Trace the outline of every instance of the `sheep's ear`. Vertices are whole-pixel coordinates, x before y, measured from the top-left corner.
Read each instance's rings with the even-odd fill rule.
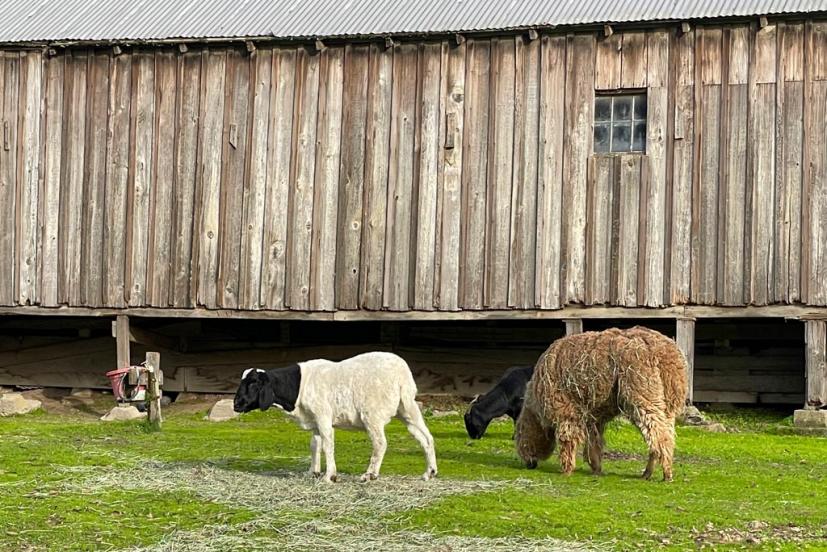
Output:
[[[275,394],[271,382],[267,381],[259,381],[259,406],[260,410],[265,411],[273,405],[275,401]]]

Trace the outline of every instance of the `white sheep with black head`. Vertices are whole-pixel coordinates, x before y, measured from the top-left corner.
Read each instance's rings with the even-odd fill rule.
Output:
[[[364,353],[339,362],[318,359],[269,370],[249,369],[244,372],[234,402],[235,412],[249,412],[256,409],[265,410],[274,405],[285,411],[304,429],[312,431],[310,472],[317,476],[321,475],[321,451],[325,456],[326,467],[323,480],[327,482],[336,481],[337,475],[334,454],[334,428],[363,429],[369,434],[373,451],[366,473],[361,477],[362,481],[375,480],[378,476],[387,446],[384,428],[394,416],[402,420],[424,451],[427,465],[423,478],[427,480],[437,475],[434,441],[415,402],[416,386],[407,363],[397,355],[383,352]]]

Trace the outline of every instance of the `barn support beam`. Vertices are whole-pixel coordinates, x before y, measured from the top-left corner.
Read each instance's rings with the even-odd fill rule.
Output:
[[[676,341],[679,348],[683,353],[687,361],[687,400],[689,404],[693,404],[694,376],[694,361],[695,339],[695,318],[678,318],[676,321]]]
[[[118,369],[127,367],[131,365],[130,356],[130,328],[129,317],[125,315],[120,315],[116,317],[115,326],[115,333],[117,357],[117,367]]]
[[[564,319],[566,331],[566,336],[571,335],[578,334],[583,332],[583,318],[579,318],[575,319]]]
[[[805,373],[806,383],[804,408],[794,412],[794,425],[802,428],[822,430],[827,429],[827,386],[827,320],[806,320],[805,325],[805,340],[806,352]]]

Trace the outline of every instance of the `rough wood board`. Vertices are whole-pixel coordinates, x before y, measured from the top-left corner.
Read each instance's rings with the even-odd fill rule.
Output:
[[[778,79],[779,82],[785,81],[788,82],[803,81],[804,77],[804,24],[800,23],[786,23],[779,26],[778,47],[781,53],[780,57],[781,61],[778,69],[783,77]]]
[[[455,310],[459,308],[460,238],[462,213],[462,188],[463,153],[465,140],[464,121],[466,54],[466,47],[464,43],[454,47],[443,45],[442,86],[445,118],[440,123],[442,142],[443,167],[438,212],[440,219],[438,238],[439,252],[437,259],[437,277],[436,302],[439,309],[446,310]],[[448,133],[452,133],[453,148],[447,149]],[[453,127],[449,126],[449,121],[453,121]]]
[[[716,300],[716,274],[718,259],[718,193],[720,114],[721,85],[702,85],[701,90],[701,103],[696,105],[697,122],[703,127],[700,133],[703,138],[697,146],[700,151],[700,162],[696,187],[697,193],[693,193],[698,204],[697,222],[693,220],[693,228],[697,228],[697,233],[693,237],[694,245],[692,259],[693,268],[692,299],[699,304],[714,304]]]
[[[728,96],[728,117],[727,126],[729,130],[724,137],[725,145],[726,188],[720,192],[724,195],[725,223],[721,242],[722,268],[722,294],[718,299],[723,305],[736,305],[743,304],[744,296],[743,290],[744,266],[745,197],[747,168],[746,163],[748,96],[749,90],[747,84],[735,84],[726,86]]]
[[[621,88],[642,88],[647,86],[647,44],[645,32],[624,32],[622,45]],[[590,58],[578,60],[592,68],[593,66]]]
[[[746,84],[749,82],[750,54],[750,27],[746,25],[736,25],[723,30],[724,34],[728,35],[729,48],[725,55],[730,56],[727,61],[728,69],[728,76],[727,80],[728,84]]]
[[[393,89],[389,161],[388,197],[386,231],[383,306],[392,310],[407,310],[409,306],[409,294],[411,274],[411,214],[415,156],[414,148],[416,119],[418,47],[414,44],[394,46],[393,79]]]
[[[752,95],[750,113],[752,120],[751,128],[753,132],[748,146],[753,148],[752,161],[753,184],[752,189],[752,232],[750,261],[751,265],[750,304],[763,305],[773,301],[774,297],[770,295],[774,290],[773,283],[773,225],[775,194],[775,111],[776,93],[774,84],[757,84],[751,90]]]
[[[722,28],[703,27],[696,30],[696,53],[695,58],[700,75],[700,84],[707,85],[722,84]]]
[[[614,172],[615,160],[613,156],[605,155],[596,155],[590,159],[590,168],[588,188],[587,231],[587,269],[588,279],[586,289],[586,304],[604,304],[610,302],[611,292],[612,227],[613,219],[612,215],[614,200]]]
[[[9,58],[8,53],[0,52],[0,129],[2,142],[0,146],[0,254],[3,258],[14,260],[15,232],[15,215],[16,175],[14,171],[15,149],[11,148],[11,140],[14,135],[12,129],[16,116],[9,123],[7,109],[12,113],[17,104],[16,89],[14,85],[17,76],[11,74],[16,66]],[[14,262],[0,263],[0,305],[15,305],[15,294],[14,285],[16,272]],[[7,78],[11,84],[6,83]]]
[[[665,85],[656,87],[649,86],[647,96],[647,120],[646,155],[648,159],[648,179],[645,184],[647,212],[645,222],[646,235],[644,257],[644,293],[641,299],[646,306],[655,307],[662,305],[664,300],[664,260],[666,244],[667,147],[668,119],[668,81],[666,64],[663,60],[668,50],[668,36],[664,33],[650,33],[648,48],[650,55],[649,79]]]
[[[767,26],[756,30],[754,40],[754,50],[751,62],[751,70],[754,74],[749,77],[757,84],[776,83],[777,79],[776,67],[777,63],[777,38],[778,36],[776,24],[771,24]]]
[[[595,90],[616,90],[622,88],[622,81],[621,74],[622,68],[621,55],[624,33],[614,33],[608,37],[599,37],[596,42],[595,71]]]
[[[594,88],[594,35],[568,35],[567,40],[567,67],[571,68],[568,72],[566,80],[565,138],[563,152],[563,203],[566,207],[562,236],[563,250],[563,269],[564,289],[562,302],[582,302],[584,298],[585,265],[586,179],[587,160],[592,151]],[[638,54],[630,55],[632,59],[637,59]],[[624,45],[628,35],[624,35]]]
[[[40,296],[42,306],[56,306],[58,302],[58,276],[60,268],[58,261],[58,233],[60,214],[60,181],[62,158],[61,154],[64,75],[64,56],[46,57],[45,64],[45,127],[44,136],[45,146],[43,175],[44,179],[42,239]],[[0,80],[4,70],[0,66]]]
[[[778,169],[779,176],[782,180],[782,188],[777,195],[780,200],[776,216],[776,239],[779,243],[776,247],[776,281],[782,289],[776,288],[778,298],[785,287],[788,289],[787,302],[793,303],[801,300],[801,290],[802,198],[803,156],[803,81],[784,83],[783,119],[783,153],[782,164]]]
[[[537,239],[538,157],[540,82],[540,58],[541,42],[537,40],[526,42],[519,36],[517,40],[516,77],[516,100],[512,204],[510,256],[509,296],[508,306],[519,308],[532,308],[535,304],[535,274]]]
[[[310,306],[311,258],[316,140],[318,108],[320,54],[310,54],[306,49],[300,48],[297,53],[296,67],[295,102],[294,110],[298,115],[293,118],[293,136],[290,181],[291,196],[289,203],[286,296],[286,305],[295,310],[308,310]]]
[[[62,246],[62,273],[60,301],[73,305],[81,305],[82,258],[81,249],[82,241],[77,237],[82,235],[83,168],[85,153],[86,116],[85,118],[87,79],[87,53],[74,53],[67,59],[66,72],[66,82],[64,92],[64,117],[63,156],[65,160],[61,182],[61,230],[59,239]],[[8,75],[6,81],[8,87]]]
[[[341,157],[339,173],[338,236],[336,273],[336,308],[341,309],[358,309],[360,305],[359,291],[360,277],[360,265],[365,169],[368,81],[370,54],[369,46],[346,46],[344,71]]]
[[[198,244],[194,254],[193,262],[197,268],[197,304],[212,308],[217,308],[216,284],[218,272],[219,226],[219,213],[225,96],[225,80],[226,56],[225,52],[205,50],[202,69],[202,99],[200,109],[201,124],[199,134],[199,181],[198,208],[199,214],[196,219],[198,230]]]
[[[541,42],[540,101],[539,109],[538,148],[539,147],[537,237],[535,303],[539,308],[559,308],[561,304],[561,246],[564,132],[566,60],[566,38],[543,36]]]
[[[335,280],[337,231],[340,155],[340,135],[342,114],[344,47],[327,48],[321,55],[319,102],[313,217],[313,241],[311,251],[311,274],[310,307],[314,310],[335,310]]]
[[[827,406],[827,321],[806,321],[805,326],[806,360],[806,389],[805,406],[817,408]]]
[[[419,154],[417,176],[414,186],[415,206],[413,243],[414,259],[412,300],[414,310],[432,310],[435,305],[434,291],[435,286],[436,246],[437,225],[436,225],[440,151],[441,85],[442,43],[430,43],[424,45],[420,51],[419,94],[417,124],[417,150]]]
[[[513,167],[514,133],[515,43],[513,38],[492,40],[490,84],[491,94],[489,98],[491,121],[489,128],[488,183],[486,206],[487,219],[484,290],[484,307],[505,308],[508,300],[510,228]]]
[[[827,128],[821,123],[827,119],[827,81],[812,81],[810,88],[810,97],[804,99],[811,104],[809,121],[805,116],[805,132],[809,145],[809,162],[805,161],[804,167],[808,174],[807,184],[805,189],[804,204],[807,217],[802,231],[807,235],[804,254],[808,257],[806,264],[807,292],[805,299],[809,305],[827,305],[827,206],[822,199],[827,197],[827,157],[824,153],[824,146],[827,142]]]
[[[149,214],[151,210],[154,127],[155,113],[155,79],[154,56],[150,54],[140,53],[134,55],[133,66],[134,100],[132,135],[130,193],[130,231],[127,241],[131,246],[127,259],[128,301],[129,306],[141,306],[146,304]]]
[[[687,374],[688,392],[687,399],[690,404],[693,402],[695,373],[694,367],[695,351],[695,320],[679,319],[676,322],[677,326],[676,331],[676,341],[687,362]]]
[[[201,54],[189,52],[179,58],[177,82],[174,185],[174,221],[172,275],[171,304],[176,307],[189,307],[193,305],[192,294],[194,288],[193,279],[192,260],[194,235],[197,235],[198,227],[195,223],[195,206],[198,175],[198,132],[200,120]]]
[[[370,50],[366,140],[365,149],[365,189],[361,260],[361,306],[369,310],[377,310],[382,309],[385,257],[387,195],[389,174],[388,158],[390,147],[391,107],[393,84],[393,66],[394,50],[371,44]]]
[[[486,202],[488,181],[487,167],[489,123],[489,95],[491,59],[491,44],[489,40],[477,39],[467,41],[466,87],[464,121],[462,188],[462,235],[460,251],[460,308],[479,309],[483,307],[483,278],[485,267]]]
[[[283,309],[285,305],[286,271],[286,252],[288,244],[288,234],[289,216],[288,206],[290,194],[289,189],[291,180],[294,116],[296,72],[296,49],[274,49],[272,56],[272,81],[269,114],[270,135],[268,145],[267,187],[265,199],[263,261],[261,283],[261,305],[270,309]]]
[[[115,56],[110,64],[109,123],[107,134],[107,166],[104,223],[104,268],[106,284],[104,295],[109,306],[122,307],[126,305],[125,288],[127,197],[130,139],[130,123],[132,80],[132,67],[131,56]],[[64,158],[63,166],[70,160]]]
[[[827,80],[827,21],[817,21],[813,20],[811,23],[811,48],[809,57],[807,59],[807,63],[811,66],[810,70],[814,81],[822,81]]]
[[[615,171],[619,178],[618,245],[617,289],[616,296],[618,305],[637,305],[638,301],[637,292],[638,270],[640,200],[642,163],[641,155],[623,155],[618,158],[618,166]]]

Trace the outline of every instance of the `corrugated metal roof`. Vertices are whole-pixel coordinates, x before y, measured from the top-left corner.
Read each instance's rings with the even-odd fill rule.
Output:
[[[462,0],[80,0],[4,0],[0,16],[0,42],[141,40],[258,37],[271,36],[279,38],[330,37],[467,32],[515,28],[707,18],[816,12],[827,11],[827,0]]]

